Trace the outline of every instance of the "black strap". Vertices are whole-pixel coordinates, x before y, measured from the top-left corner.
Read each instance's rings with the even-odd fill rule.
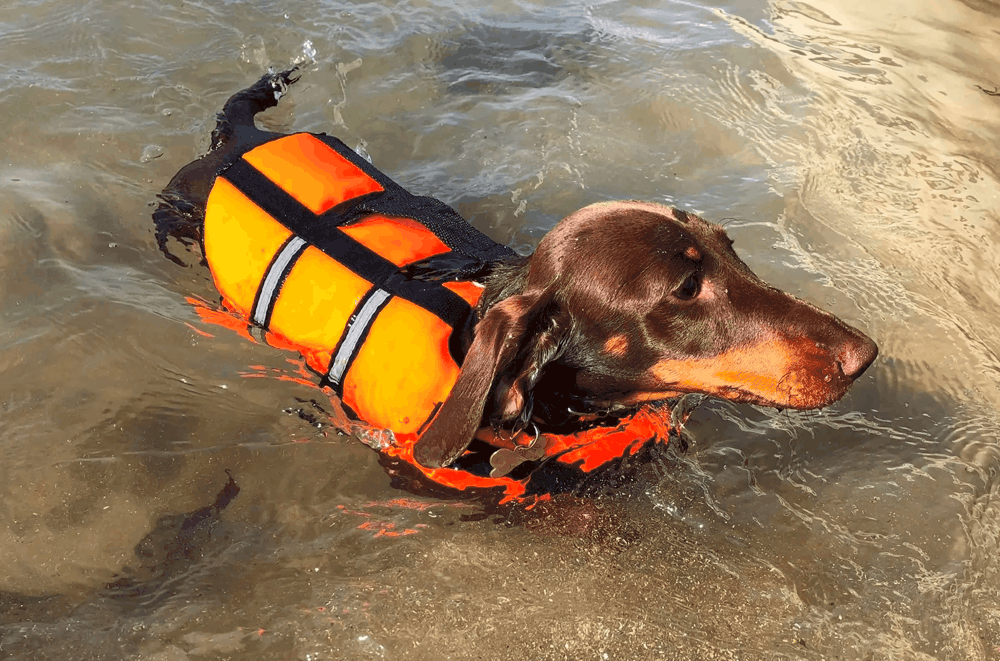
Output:
[[[460,328],[471,312],[469,304],[459,296],[437,283],[407,279],[396,265],[337,229],[343,222],[343,215],[337,211],[344,205],[339,205],[318,217],[242,158],[229,168],[222,176],[263,210],[295,234],[322,251],[358,275],[391,294],[407,300],[429,311],[454,328]]]
[[[376,168],[337,138],[324,134],[312,134],[380,184],[385,192],[357,198],[335,208],[344,219],[341,224],[351,222],[361,216],[376,213],[400,217],[410,217],[424,225],[452,250],[481,264],[487,264],[516,257],[516,253],[511,249],[494,241],[468,223],[464,218],[448,205],[434,198],[413,195]]]

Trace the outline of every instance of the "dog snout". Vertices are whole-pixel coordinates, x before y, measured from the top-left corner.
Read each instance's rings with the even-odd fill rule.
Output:
[[[843,374],[852,380],[857,380],[873,362],[878,354],[878,348],[875,342],[859,331],[855,331],[852,336],[840,346],[836,360]]]

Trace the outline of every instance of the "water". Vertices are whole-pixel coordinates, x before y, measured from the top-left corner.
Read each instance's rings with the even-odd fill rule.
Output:
[[[814,2],[501,2],[475,7],[447,0],[395,3],[24,1],[0,8],[0,123],[4,128],[0,175],[0,656],[15,659],[955,659],[1000,659],[997,408],[1000,403],[998,225],[1000,16],[988,2]],[[169,263],[156,249],[150,217],[156,194],[176,170],[204,151],[221,102],[272,66],[302,65],[303,79],[263,121],[269,129],[332,131],[414,192],[440,196],[498,241],[528,251],[560,217],[590,202],[633,197],[675,204],[726,224],[745,260],[768,281],[830,309],[880,342],[881,357],[841,403],[821,413],[780,413],[716,402],[697,409],[689,425],[696,443],[685,456],[669,454],[635,469],[634,480],[610,496],[558,502],[529,512],[484,513],[482,504],[408,492],[370,449],[331,428],[320,392],[299,380],[296,358],[202,323],[185,297],[214,297],[206,270]]]

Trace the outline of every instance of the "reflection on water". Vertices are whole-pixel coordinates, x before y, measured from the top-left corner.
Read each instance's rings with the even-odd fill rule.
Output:
[[[416,3],[95,3],[30,0],[0,10],[4,160],[0,164],[0,371],[0,649],[7,658],[151,659],[257,658],[1000,659],[997,508],[1000,303],[997,142],[1000,114],[996,8],[986,3],[731,2],[712,6],[693,3],[501,3],[478,9],[445,0]],[[743,257],[767,281],[830,309],[879,340],[882,357],[841,403],[824,412],[780,413],[716,402],[699,407],[688,426],[695,443],[685,455],[669,448],[638,467],[612,496],[559,499],[529,512],[500,510],[452,495],[410,494],[371,450],[332,429],[318,390],[298,381],[295,357],[203,325],[184,297],[216,297],[205,269],[171,264],[156,250],[149,214],[157,192],[176,170],[203,151],[221,101],[272,66],[302,63],[303,81],[264,121],[270,129],[332,131],[415,192],[439,195],[494,238],[528,251],[561,216],[595,200],[638,197],[682,206],[725,223]]]

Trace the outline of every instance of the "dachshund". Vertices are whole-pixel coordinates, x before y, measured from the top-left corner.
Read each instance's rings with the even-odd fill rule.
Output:
[[[879,349],[869,337],[825,311],[765,283],[739,258],[724,228],[689,213],[651,202],[621,201],[592,204],[565,217],[541,241],[534,253],[524,258],[482,236],[442,202],[410,196],[421,209],[433,207],[450,219],[448,235],[471,236],[478,248],[476,265],[451,270],[418,262],[399,267],[385,279],[400,291],[415,283],[446,280],[478,282],[483,291],[456,334],[460,370],[422,428],[413,448],[413,459],[424,468],[449,466],[478,438],[498,446],[504,431],[524,439],[529,429],[587,421],[601,411],[631,411],[690,393],[776,408],[817,409],[838,401],[876,358]],[[253,116],[273,105],[295,78],[289,72],[265,75],[257,84],[231,97],[218,117],[210,153],[180,170],[163,192],[155,217],[159,246],[173,260],[180,261],[167,246],[169,237],[205,248],[205,210],[212,188],[251,151],[282,136],[256,128]],[[381,189],[395,184],[340,143],[334,146]],[[362,222],[379,208],[349,199],[334,208],[350,207],[343,229]],[[332,145],[330,136],[306,134]],[[248,322],[260,324],[260,320],[247,311]]]

